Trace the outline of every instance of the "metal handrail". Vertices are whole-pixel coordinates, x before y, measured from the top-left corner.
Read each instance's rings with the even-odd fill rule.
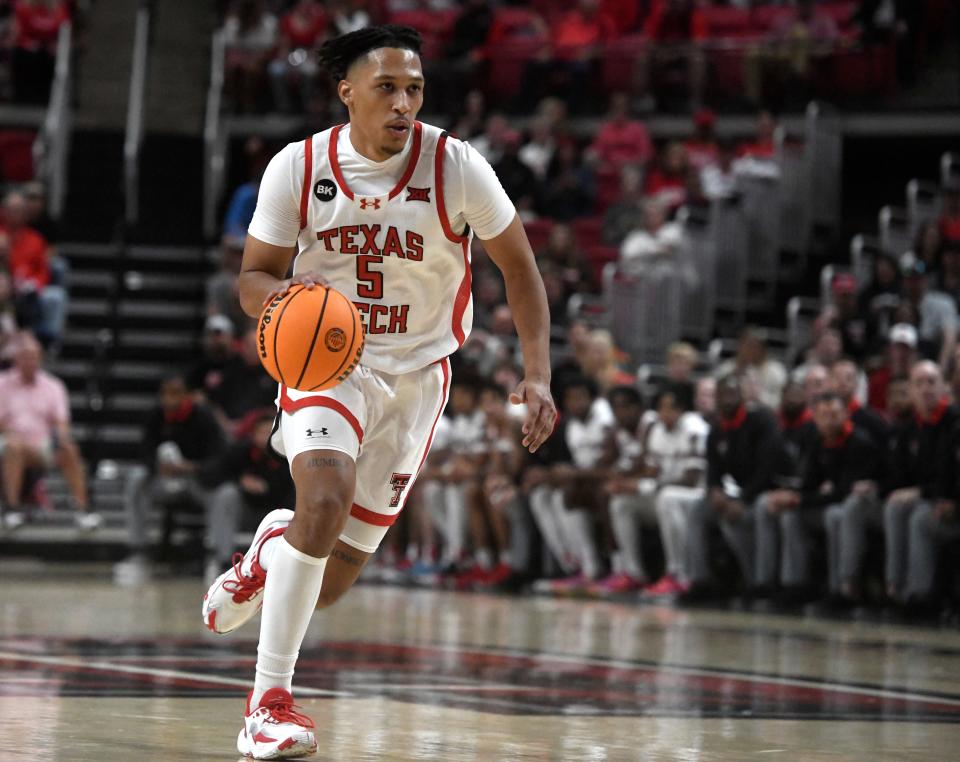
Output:
[[[140,154],[144,133],[145,92],[148,56],[148,43],[150,20],[150,12],[148,6],[142,5],[137,12],[124,146],[125,220],[128,226],[135,225],[139,218],[139,174]]]
[[[204,235],[209,239],[215,238],[218,231],[217,206],[223,189],[226,166],[226,141],[223,134],[221,111],[224,85],[225,39],[224,31],[220,29],[212,34],[211,51],[210,84],[207,95],[204,131],[204,196],[203,225]]]
[[[44,181],[47,188],[48,212],[53,219],[57,220],[61,218],[65,201],[67,168],[72,127],[71,95],[72,83],[72,24],[66,23],[59,28],[57,44],[54,75],[46,115],[32,147],[36,176]]]

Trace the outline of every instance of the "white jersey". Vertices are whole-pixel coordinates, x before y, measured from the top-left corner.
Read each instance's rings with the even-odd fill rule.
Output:
[[[595,467],[603,455],[608,436],[615,422],[612,410],[606,399],[598,398],[593,402],[585,420],[570,418],[565,427],[566,442],[574,463],[577,467],[586,469]]]
[[[674,429],[670,431],[658,420],[652,424],[646,438],[646,446],[645,457],[648,464],[658,467],[659,473],[658,481],[663,484],[675,484],[680,482],[685,472],[694,469],[705,471],[705,460],[706,442],[710,427],[698,413],[688,412],[681,415]]]
[[[466,144],[429,125],[415,122],[404,151],[384,162],[373,162],[356,152],[349,138],[349,125],[340,125],[285,148],[270,163],[261,185],[257,208],[248,232],[256,238],[278,246],[299,246],[293,272],[317,271],[356,304],[365,325],[365,346],[360,363],[383,373],[402,374],[425,367],[455,352],[465,341],[472,327],[470,244],[474,229],[482,239],[500,234],[516,213],[489,165]]]

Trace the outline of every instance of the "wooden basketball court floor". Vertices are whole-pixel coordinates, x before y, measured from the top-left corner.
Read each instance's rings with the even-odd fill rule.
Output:
[[[318,760],[683,760],[960,760],[960,634],[943,631],[596,602],[518,598],[359,586],[333,608],[314,616],[295,679],[295,695],[317,722]],[[258,620],[232,636],[218,637],[201,628],[199,581],[161,581],[131,590],[66,569],[56,574],[12,573],[0,566],[0,760],[64,760],[129,761],[233,760],[244,697],[252,679]]]

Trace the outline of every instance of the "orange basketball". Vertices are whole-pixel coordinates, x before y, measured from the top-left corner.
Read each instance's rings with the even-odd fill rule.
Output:
[[[364,346],[364,330],[358,311],[351,301],[335,289],[319,286],[309,289],[299,284],[293,286],[284,295],[275,297],[265,308],[259,320],[258,333],[258,351],[262,364],[271,377],[290,388],[302,391],[318,391],[332,388],[347,378],[357,365]]]

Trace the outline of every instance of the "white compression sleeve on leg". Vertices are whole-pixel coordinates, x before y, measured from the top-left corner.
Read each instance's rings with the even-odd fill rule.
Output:
[[[284,537],[280,537],[278,545],[271,560],[272,567],[265,584],[264,597],[254,691],[250,707],[256,707],[265,691],[276,686],[290,691],[296,660],[320,592],[327,558],[312,557],[292,547]]]
[[[450,484],[444,488],[446,507],[446,537],[448,545],[445,556],[448,561],[454,563],[460,561],[463,554],[466,535],[467,513],[466,495],[463,486]]]
[[[642,563],[640,550],[639,519],[636,502],[636,497],[632,495],[613,495],[610,499],[609,508],[613,533],[619,550],[623,570],[626,574],[635,579],[642,579],[646,576]]]
[[[578,557],[581,563],[581,573],[588,579],[596,579],[600,572],[600,560],[593,533],[593,529],[590,514],[586,509],[574,509],[567,512],[567,520],[571,535],[577,543]]]
[[[565,566],[566,548],[562,538],[561,529],[555,521],[551,499],[550,488],[541,486],[532,490],[529,497],[530,508],[537,526],[550,552],[559,565]]]

